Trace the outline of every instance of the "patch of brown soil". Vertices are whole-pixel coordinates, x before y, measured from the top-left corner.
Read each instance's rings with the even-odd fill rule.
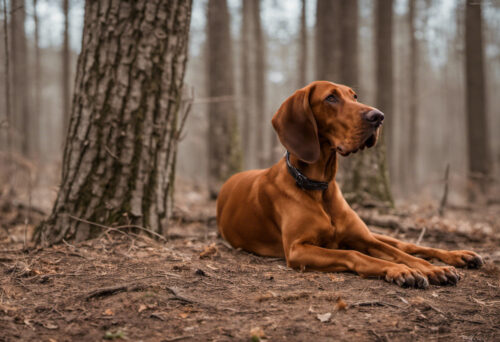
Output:
[[[498,245],[493,241],[466,241],[462,235],[446,232],[446,238],[433,232],[424,238],[424,244],[453,248],[470,248],[482,254],[488,264],[482,270],[461,270],[462,280],[454,287],[431,286],[426,290],[404,289],[377,279],[364,279],[349,273],[332,274],[312,272],[301,273],[288,268],[283,260],[264,258],[230,248],[216,236],[215,227],[195,223],[172,228],[170,241],[162,244],[144,237],[138,239],[109,233],[97,239],[73,246],[69,244],[23,252],[13,243],[0,243],[0,341],[90,341],[127,339],[133,341],[225,341],[266,339],[274,341],[330,341],[364,341],[455,340],[492,341],[499,337],[500,297],[500,279]],[[405,236],[410,240],[419,235],[416,231],[413,236]]]

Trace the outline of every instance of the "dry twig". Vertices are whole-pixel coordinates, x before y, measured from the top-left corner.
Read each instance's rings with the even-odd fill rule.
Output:
[[[85,298],[88,300],[92,298],[102,297],[112,295],[119,292],[127,292],[138,291],[144,289],[146,285],[134,283],[130,283],[128,284],[123,284],[107,287],[96,289],[86,294]]]
[[[118,231],[122,233],[121,229],[138,229],[146,232],[164,241],[166,241],[165,237],[159,234],[144,227],[136,225],[124,225],[113,227],[100,224],[70,215],[67,216],[75,220],[95,226],[101,228],[113,231]]]
[[[444,215],[444,209],[446,205],[448,196],[449,181],[448,183],[449,174],[450,164],[448,163],[446,167],[444,181],[444,189],[443,196],[441,200],[438,212],[441,217]]]
[[[378,301],[362,301],[364,302],[359,302],[349,305],[350,307],[363,306],[388,306],[397,308],[401,309],[402,307],[398,305],[384,302]]]
[[[179,292],[177,288],[175,287],[166,287],[166,288],[170,293],[174,295],[175,298],[187,303],[193,304],[197,303],[198,305],[199,303],[196,302],[179,294]]]
[[[169,342],[178,341],[184,339],[189,339],[194,337],[194,335],[182,335],[184,336],[179,336],[165,339],[163,340]]]
[[[415,243],[416,245],[420,245],[421,242],[426,231],[426,229],[425,225],[422,229],[422,230],[418,238]]]

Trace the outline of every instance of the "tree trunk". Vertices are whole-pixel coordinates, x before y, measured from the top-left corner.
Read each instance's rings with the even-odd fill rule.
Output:
[[[340,27],[339,23],[341,18],[340,11],[340,2],[337,0],[317,0],[316,25],[316,78],[319,80],[325,80],[334,82],[338,82],[340,75],[340,54],[341,52],[339,48],[340,44]]]
[[[216,100],[222,97],[231,97],[235,96],[234,85],[229,13],[226,0],[209,0],[207,18],[207,86],[208,96],[215,100],[209,103],[209,129],[208,133],[209,151],[208,161],[209,173],[209,189],[211,197],[215,197],[222,183],[231,175],[241,169],[241,153],[238,134],[234,100]]]
[[[31,135],[33,144],[34,151],[34,155],[39,158],[40,130],[41,101],[41,59],[39,41],[39,25],[37,9],[37,0],[33,0],[33,9],[34,31],[34,41],[35,59],[34,82],[34,109],[32,117],[32,122],[31,129],[29,133]]]
[[[242,96],[243,100],[242,111],[242,143],[244,159],[244,164],[247,169],[251,167],[251,126],[253,114],[253,95],[251,65],[250,55],[251,51],[251,16],[253,12],[252,7],[254,1],[242,0],[242,5],[241,46],[241,68]]]
[[[9,159],[11,157],[12,149],[12,130],[11,93],[10,60],[9,35],[10,33],[8,27],[8,10],[6,0],[3,0],[2,4],[4,20],[3,19],[4,41],[4,53],[5,57],[4,61],[5,71],[5,117],[7,124],[7,135],[6,139],[8,156]]]
[[[298,83],[297,88],[301,88],[306,86],[307,60],[307,39],[306,10],[306,0],[301,0],[301,5],[300,26],[299,41],[299,45],[298,54],[299,52],[298,61]]]
[[[482,32],[481,0],[467,0],[466,6],[465,39],[466,61],[466,100],[467,116],[468,158],[469,179],[471,184],[470,199],[475,200],[478,194],[477,190],[484,194],[487,189],[488,178],[490,171],[490,156],[487,125],[486,100],[486,93],[484,69],[484,51]]]
[[[29,148],[34,146],[30,141],[30,97],[29,84],[27,81],[27,44],[24,25],[26,13],[24,0],[11,0],[11,21],[10,23],[11,41],[10,53],[11,51],[12,75],[12,122],[14,130],[14,138],[21,153],[26,156],[33,156]]]
[[[393,35],[392,27],[393,13],[393,0],[377,0],[376,3],[376,68],[376,105],[385,115],[383,134],[384,142],[387,147],[388,160],[391,173],[394,169],[391,162],[393,137],[393,124],[394,120],[393,105],[393,98],[394,94],[393,87],[393,45],[392,41]]]
[[[376,146],[373,149],[361,151],[347,158],[342,158],[340,165],[340,172],[339,176],[342,184],[342,189],[347,199],[351,203],[380,202],[384,202],[392,205],[392,197],[387,175],[387,164],[384,145],[381,138]],[[358,55],[358,5],[356,0],[351,0],[342,2],[341,30],[342,42],[341,49],[342,53],[341,62],[341,82],[355,88],[359,87],[359,78],[358,74],[359,70]]]
[[[255,131],[256,135],[257,166],[260,168],[266,167],[267,159],[273,159],[274,154],[273,151],[276,146],[277,140],[274,139],[274,132],[269,128],[270,126],[266,116],[266,87],[265,76],[266,72],[265,57],[265,45],[261,21],[261,12],[260,8],[261,0],[255,0],[253,4],[254,35],[255,39],[255,92],[256,116],[255,118],[257,127]],[[270,155],[265,151],[264,144],[264,136],[265,132],[269,132],[271,135],[271,142]]]
[[[372,201],[383,202],[393,205],[393,200],[388,176],[386,151],[384,138],[382,135],[377,144],[373,149],[364,151],[359,156],[355,156],[352,161],[352,170],[350,174],[346,174],[346,178],[347,186],[345,187],[346,197],[352,202],[359,202]],[[391,118],[387,113],[392,113],[392,65],[387,65],[387,63],[392,63],[391,22],[392,18],[392,0],[377,0],[376,7],[376,34],[375,43],[376,57],[377,92],[376,97],[377,107],[383,111],[386,115],[384,122],[384,127]],[[386,91],[389,95],[382,93]]]
[[[351,87],[356,88],[358,87],[358,19],[358,0],[350,0],[348,1],[342,1],[340,5],[341,17],[340,25],[341,27],[341,59],[340,82]]]
[[[68,240],[80,241],[94,236],[103,230],[95,224],[107,226],[117,225],[138,226],[165,236],[171,207],[175,172],[175,154],[178,137],[178,112],[181,105],[183,82],[187,57],[188,37],[191,13],[191,1],[167,0],[124,2],[88,1],[85,5],[85,15],[82,48],[78,61],[72,110],[63,158],[62,182],[52,213],[49,218],[36,228],[34,238],[36,242],[46,245]]]
[[[62,62],[62,84],[61,82],[62,90],[62,112],[63,116],[62,120],[63,128],[63,138],[65,138],[67,132],[70,113],[71,108],[70,101],[71,93],[70,76],[70,63],[71,65],[70,57],[69,34],[69,0],[63,0],[62,4],[64,17],[64,21],[63,42],[61,54]]]
[[[340,61],[341,68],[339,82],[355,89],[358,84],[358,71],[359,67],[358,60],[358,0],[352,0],[350,1],[344,1],[340,2],[341,20],[339,24],[340,30],[340,50],[342,51]],[[364,158],[367,157],[364,153],[359,153],[355,155],[353,154],[348,158],[343,158],[339,166],[338,178],[342,186],[343,191],[349,194],[350,198],[358,198],[360,189],[358,187],[360,174],[365,166]]]
[[[418,46],[415,34],[416,34],[415,20],[416,16],[415,6],[416,2],[415,0],[408,0],[408,15],[409,33],[410,37],[409,42],[410,47],[409,58],[409,112],[408,151],[405,159],[409,163],[406,165],[401,165],[401,169],[406,171],[405,183],[408,182],[411,190],[415,185],[415,180],[417,176],[417,171],[416,169],[418,153],[418,142],[417,138],[419,133],[418,126],[418,110],[417,106],[419,94],[418,89],[418,75],[419,55]]]

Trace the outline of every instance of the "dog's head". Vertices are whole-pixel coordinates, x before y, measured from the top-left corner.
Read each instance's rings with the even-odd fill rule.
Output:
[[[303,88],[298,90],[283,103],[273,117],[272,124],[281,142],[287,150],[303,161],[309,163],[314,163],[320,158],[320,144],[327,143],[344,157],[361,149],[374,146],[379,134],[379,130],[385,115],[375,108],[365,105],[357,101],[357,96],[353,90],[346,86],[324,81],[316,81]]]

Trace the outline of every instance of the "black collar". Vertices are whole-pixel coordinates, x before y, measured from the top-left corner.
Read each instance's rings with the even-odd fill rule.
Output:
[[[286,155],[286,162],[288,171],[296,181],[296,185],[300,188],[306,190],[326,190],[328,187],[328,182],[316,181],[310,179],[304,175],[296,168],[291,164],[289,156],[291,155],[287,150]]]

